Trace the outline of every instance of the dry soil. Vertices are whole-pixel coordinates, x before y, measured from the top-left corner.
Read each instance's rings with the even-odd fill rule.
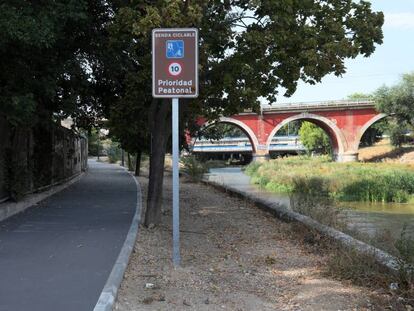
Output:
[[[235,198],[205,185],[186,182],[181,182],[181,215],[182,267],[173,268],[171,261],[172,240],[171,233],[171,180],[168,176],[165,181],[162,225],[151,229],[140,228],[139,236],[116,303],[115,310],[123,311],[142,310],[309,310],[371,310],[375,308],[370,300],[371,293],[367,290],[324,277],[322,272],[326,257],[322,254],[310,252],[292,231],[292,226],[276,219],[272,216],[241,199]],[[141,177],[140,181],[145,196],[147,179]]]

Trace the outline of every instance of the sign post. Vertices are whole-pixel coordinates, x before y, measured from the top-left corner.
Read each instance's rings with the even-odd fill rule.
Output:
[[[172,138],[173,160],[173,264],[178,267],[181,261],[180,254],[179,203],[179,98],[196,98],[198,95],[198,30],[193,28],[180,28],[176,29],[154,29],[152,33],[152,51],[153,85],[152,90],[154,98],[172,98]]]

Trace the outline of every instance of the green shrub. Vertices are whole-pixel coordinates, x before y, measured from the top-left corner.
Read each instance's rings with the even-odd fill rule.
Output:
[[[120,160],[121,156],[121,149],[119,148],[119,144],[115,142],[111,142],[111,143],[107,151],[108,157],[110,163],[116,163]]]
[[[329,180],[321,177],[310,176],[312,177],[295,177],[293,180],[293,192],[316,197],[325,196],[329,196]]]
[[[183,172],[187,174],[191,179],[193,181],[200,181],[202,178],[203,174],[207,173],[208,169],[206,165],[198,161],[195,156],[189,156],[181,158],[181,161],[183,165]]]
[[[249,164],[245,170],[245,173],[250,176],[252,176],[256,174],[258,169],[259,169],[261,165],[259,162],[255,162],[255,161]]]
[[[264,188],[269,191],[276,193],[291,193],[293,189],[292,186],[281,183],[277,183],[273,181],[271,181],[267,183]]]
[[[375,163],[334,163],[327,156],[311,158],[303,156],[272,160],[265,163],[253,163],[248,166],[245,171],[251,178],[252,183],[270,191],[280,193],[300,193],[321,196],[329,196],[342,201],[392,202],[399,203],[406,203],[414,198],[414,172],[412,167],[397,164]]]
[[[373,176],[364,177],[345,186],[342,190],[339,198],[344,201],[356,201],[379,202],[386,202],[405,203],[409,201],[411,196],[414,192],[414,174],[410,174],[398,172],[382,173],[378,172]]]

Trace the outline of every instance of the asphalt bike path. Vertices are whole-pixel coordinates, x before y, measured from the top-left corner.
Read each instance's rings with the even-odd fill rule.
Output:
[[[92,311],[95,305],[118,256],[127,235],[136,209],[137,189],[134,179],[121,167],[89,160],[89,169],[80,181],[31,208],[0,223],[0,311]]]

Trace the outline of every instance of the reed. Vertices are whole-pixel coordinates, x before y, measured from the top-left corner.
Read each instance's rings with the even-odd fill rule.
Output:
[[[404,203],[414,200],[414,168],[408,165],[389,163],[339,163],[333,162],[327,157],[312,157],[302,156],[274,160],[264,163],[252,163],[245,169],[246,173],[252,177],[251,181],[263,188],[273,192],[290,194],[299,193],[326,195],[341,201],[393,202],[398,203]]]

